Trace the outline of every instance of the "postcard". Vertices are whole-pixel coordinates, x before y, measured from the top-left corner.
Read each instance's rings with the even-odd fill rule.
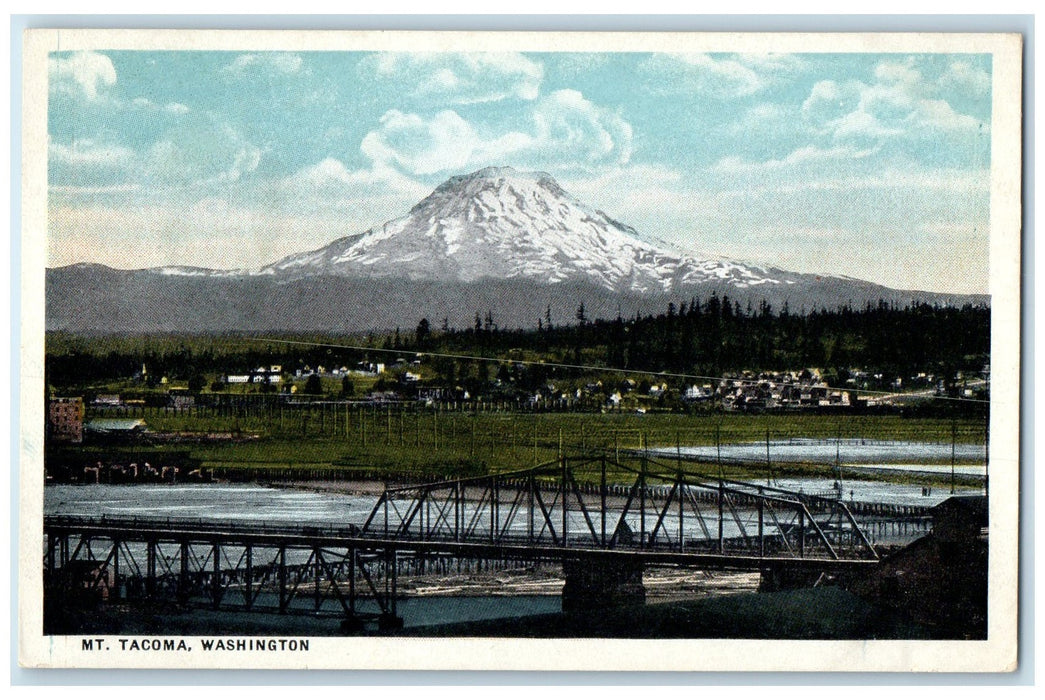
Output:
[[[715,671],[1012,671],[1017,665],[1022,37],[1008,34],[824,34],[35,30],[24,35],[20,349],[19,661],[33,668],[356,669]]]

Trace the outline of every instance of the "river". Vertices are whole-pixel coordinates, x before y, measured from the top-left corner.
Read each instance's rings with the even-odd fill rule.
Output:
[[[834,464],[875,466],[884,468],[891,465],[922,464],[950,465],[952,457],[961,464],[975,463],[982,475],[985,461],[985,445],[964,443],[940,443],[888,440],[791,438],[787,440],[776,440],[729,444],[650,449],[651,453],[673,457],[680,452],[682,456],[713,460],[720,458],[732,461],[766,462],[767,458],[771,462],[816,462],[828,465]]]
[[[222,523],[317,526],[339,529],[364,523],[378,499],[372,484],[362,484],[353,492],[351,484],[328,484],[329,490],[307,487],[284,488],[252,484],[215,484],[72,485],[50,484],[44,490],[44,511],[47,515],[192,520]],[[412,627],[557,612],[561,610],[561,574],[555,571],[514,576],[505,572],[482,576],[466,570],[463,575],[406,583],[399,609],[407,627]],[[704,596],[752,590],[757,584],[757,575],[664,571],[647,573],[646,586],[651,597]],[[928,494],[921,487],[880,482],[847,481],[842,484],[844,499],[912,505],[934,505],[948,497],[946,488]],[[832,479],[779,479],[773,486],[810,493],[824,493],[836,487]],[[715,532],[715,512],[709,512],[704,525],[691,516],[684,522],[687,537],[700,537],[705,526]],[[664,529],[673,540],[679,523],[674,514],[661,513]],[[570,510],[569,517],[571,533],[585,533],[584,517]],[[733,538],[741,533],[736,523],[724,520],[724,536]],[[627,518],[634,532],[640,530],[639,515],[633,513]],[[752,532],[754,511],[739,509]],[[645,527],[657,519],[650,504]],[[558,522],[562,512],[552,507],[552,521]],[[526,514],[522,514],[515,528],[525,528]],[[192,629],[192,615],[180,623]],[[598,524],[599,513],[590,513]]]

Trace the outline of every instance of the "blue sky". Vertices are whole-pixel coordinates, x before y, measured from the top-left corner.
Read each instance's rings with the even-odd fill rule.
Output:
[[[766,263],[798,271],[845,274],[896,287],[984,294],[988,278],[991,100],[989,55],[540,53],[178,52],[108,51],[52,54],[49,63],[49,265],[94,261],[126,269],[176,263],[224,268],[255,267],[291,253],[312,249],[401,215],[447,177],[495,164],[549,172],[572,194],[653,238],[687,251]]]

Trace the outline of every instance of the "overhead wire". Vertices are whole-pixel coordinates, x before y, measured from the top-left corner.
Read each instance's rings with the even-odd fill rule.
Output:
[[[541,360],[532,360],[492,357],[459,353],[433,352],[425,350],[415,350],[380,348],[367,346],[261,337],[252,337],[251,340],[290,345],[318,347],[349,350],[370,353],[386,353],[398,355],[408,354],[449,359],[548,367],[597,372],[607,372],[642,376],[717,382],[730,381],[744,385],[757,385],[769,381],[763,378],[752,378],[702,375],[700,374],[634,369]],[[989,404],[990,400],[947,396],[917,392],[905,394],[900,392],[817,385],[829,391],[842,391],[855,392],[883,397],[915,398]],[[792,386],[798,383],[785,383]]]

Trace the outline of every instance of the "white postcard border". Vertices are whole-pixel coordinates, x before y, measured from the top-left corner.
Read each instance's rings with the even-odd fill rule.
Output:
[[[196,668],[645,671],[1003,671],[1015,668],[1017,627],[1020,361],[1021,36],[1012,34],[948,34],[902,33],[855,34],[520,32],[317,31],[41,30],[26,33],[23,60],[23,108],[21,294],[19,586],[19,661],[29,667],[126,668]],[[985,641],[883,641],[605,640],[310,638],[309,652],[267,655],[201,651],[196,637],[182,637],[193,652],[83,652],[80,637],[42,636],[42,591],[39,573],[42,535],[43,361],[45,238],[47,226],[47,53],[59,50],[89,49],[216,50],[651,51],[986,53],[993,54],[993,88],[990,277],[992,301],[992,367],[989,639]],[[105,637],[114,648],[119,638]]]

